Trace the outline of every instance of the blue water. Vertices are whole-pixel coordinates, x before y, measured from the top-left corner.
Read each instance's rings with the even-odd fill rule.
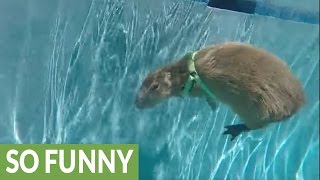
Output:
[[[28,0],[7,0],[0,3],[0,143],[138,143],[140,147],[140,179],[176,180],[235,179],[280,179],[299,179],[311,180],[319,178],[319,26],[257,15],[252,15],[209,8],[203,3],[174,0],[67,0]],[[188,51],[226,41],[237,41],[246,42],[266,49],[285,60],[302,83],[307,97],[307,104],[296,115],[285,122],[271,125],[266,128],[241,135],[233,142],[223,135],[224,126],[239,121],[238,117],[225,105],[220,105],[217,112],[212,112],[204,101],[191,99],[172,99],[150,110],[137,110],[134,106],[134,97],[141,82],[147,73],[180,57]]]

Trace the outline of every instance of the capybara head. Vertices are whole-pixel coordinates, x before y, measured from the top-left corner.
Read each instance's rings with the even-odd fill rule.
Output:
[[[172,96],[172,90],[171,73],[160,70],[155,71],[157,72],[153,72],[148,75],[143,82],[136,97],[135,104],[137,108],[142,109],[146,108],[150,108],[158,104],[162,101]]]

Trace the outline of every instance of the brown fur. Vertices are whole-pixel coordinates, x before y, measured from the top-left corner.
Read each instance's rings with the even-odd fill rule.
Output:
[[[285,63],[275,56],[261,49],[248,45],[240,43],[227,43],[209,47],[198,51],[195,57],[195,67],[200,77],[220,101],[230,106],[240,117],[250,129],[255,129],[263,127],[269,123],[280,121],[289,117],[295,113],[305,102],[305,98],[302,87],[298,81],[293,75]],[[141,87],[136,102],[137,107],[142,108],[151,107],[160,102],[173,96],[179,96],[181,93],[181,89],[185,83],[188,77],[187,59],[183,58],[181,60],[173,64],[164,67],[148,75]],[[191,96],[198,97],[205,97],[205,94],[197,87],[192,91]]]

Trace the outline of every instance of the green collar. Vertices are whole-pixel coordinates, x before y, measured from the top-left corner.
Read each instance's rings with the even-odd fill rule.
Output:
[[[192,53],[188,53],[187,56],[186,54],[188,63],[189,76],[187,81],[183,89],[182,94],[184,96],[188,96],[195,84],[197,83],[203,91],[207,94],[207,96],[214,100],[216,100],[216,99],[215,95],[214,95],[200,78],[195,68],[195,64],[194,59],[195,61],[195,55],[198,53],[196,52]]]

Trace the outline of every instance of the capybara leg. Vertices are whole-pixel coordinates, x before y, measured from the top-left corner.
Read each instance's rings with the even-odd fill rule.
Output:
[[[211,98],[207,98],[207,102],[209,106],[210,106],[213,111],[216,111],[218,105],[216,101],[215,101]]]
[[[231,125],[225,126],[226,132],[225,130],[223,134],[229,134],[233,137],[231,137],[231,141],[232,141],[242,132],[249,131],[250,129],[244,124],[234,124],[236,125]]]

